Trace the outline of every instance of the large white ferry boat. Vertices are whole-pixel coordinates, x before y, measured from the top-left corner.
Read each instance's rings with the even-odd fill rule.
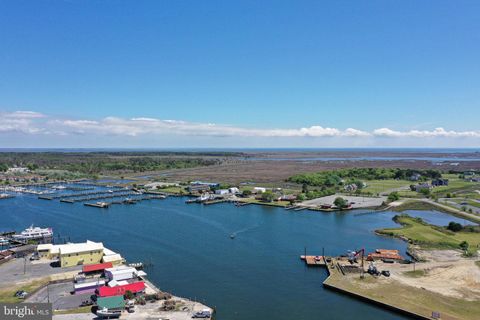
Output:
[[[33,225],[21,232],[20,234],[16,234],[12,236],[13,239],[21,241],[36,240],[40,239],[49,238],[53,236],[53,232],[52,228],[46,228],[34,227]]]

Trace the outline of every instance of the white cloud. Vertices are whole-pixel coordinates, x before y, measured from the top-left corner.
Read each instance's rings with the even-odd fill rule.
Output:
[[[317,125],[299,128],[278,128],[274,129],[250,128],[212,123],[198,123],[179,120],[167,120],[145,117],[138,117],[127,119],[116,117],[107,117],[99,120],[71,119],[48,116],[37,112],[29,111],[0,112],[0,133],[17,132],[26,134],[61,135],[97,135],[138,137],[143,135],[154,136],[170,135],[222,137],[252,137],[267,138],[274,137],[295,138],[299,137],[318,138],[349,138],[352,143],[359,138],[368,138],[372,141],[381,137],[399,140],[410,138],[424,139],[429,138],[465,138],[476,139],[480,138],[480,131],[457,131],[438,128],[431,130],[420,130],[398,131],[387,128],[379,128],[370,132],[354,128],[341,129],[337,128],[324,127]]]
[[[456,131],[450,130],[448,131],[440,127],[430,131],[428,130],[420,130],[400,131],[396,131],[386,128],[382,128],[374,130],[373,133],[375,136],[386,137],[392,137],[397,138],[401,137],[424,138],[433,138],[437,137],[452,138],[463,138],[467,137],[474,138],[480,138],[480,131]]]
[[[36,126],[36,120],[45,117],[43,114],[35,112],[29,111],[2,112],[1,112],[0,110],[0,132],[18,132],[32,134],[44,132],[45,128]]]

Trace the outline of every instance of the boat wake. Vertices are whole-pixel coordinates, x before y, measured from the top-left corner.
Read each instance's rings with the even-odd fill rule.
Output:
[[[259,227],[261,225],[257,224],[256,225],[242,229],[236,231],[232,233],[231,232],[230,238],[234,238],[238,235],[242,233],[244,233],[255,229]]]

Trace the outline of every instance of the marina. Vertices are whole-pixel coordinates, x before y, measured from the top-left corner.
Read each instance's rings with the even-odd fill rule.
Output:
[[[152,282],[161,284],[162,290],[173,291],[178,295],[197,299],[201,297],[203,303],[216,307],[218,317],[227,317],[234,312],[242,320],[257,319],[258,315],[266,318],[274,309],[276,318],[287,319],[294,315],[300,319],[309,319],[309,313],[321,311],[333,318],[339,314],[347,317],[364,313],[373,314],[384,319],[400,319],[401,315],[339,295],[331,290],[332,278],[327,282],[327,264],[330,257],[338,257],[361,243],[368,252],[384,255],[407,252],[406,244],[398,239],[379,237],[372,230],[397,225],[391,220],[395,213],[387,210],[373,214],[371,210],[335,213],[307,210],[297,211],[267,206],[245,206],[241,203],[206,197],[201,199],[215,202],[215,206],[186,205],[189,199],[184,197],[170,197],[157,193],[143,193],[128,196],[95,200],[80,206],[74,205],[76,197],[59,197],[54,201],[41,201],[35,195],[23,194],[0,203],[0,209],[18,217],[24,222],[46,221],[59,234],[68,235],[68,242],[81,238],[90,238],[99,241],[113,241],[128,261],[143,261]],[[443,224],[453,220],[464,223],[463,220],[437,212],[419,211],[408,211],[410,215],[424,218],[429,222]],[[262,308],[252,308],[255,316],[242,312],[264,296],[269,298],[268,313]],[[298,263],[298,249],[304,246],[321,255],[309,255],[306,250],[300,261],[311,268],[303,269]],[[205,269],[183,264],[185,255],[201,263]],[[338,271],[346,276],[359,269],[344,264]],[[279,297],[286,296],[295,291],[295,297],[284,306],[277,301]],[[348,305],[347,312],[344,308],[323,311],[328,305],[337,303]],[[305,303],[306,299],[315,299],[321,297],[323,303],[318,306]],[[202,241],[198,242],[197,231],[208,232]],[[255,267],[262,264],[275,266],[264,271]],[[15,223],[6,226],[6,229],[22,229]],[[244,302],[233,298],[242,295],[249,297]],[[211,286],[215,281],[224,281],[227,285]],[[269,253],[264,257],[258,256],[258,249]],[[109,210],[86,210],[88,207],[104,208]],[[232,274],[237,275],[242,281],[232,281]],[[190,279],[188,285],[175,279]],[[110,237],[101,236],[105,230],[109,230]],[[109,196],[113,193],[102,191],[99,195]],[[136,201],[142,197],[149,198],[148,202]],[[59,190],[57,194],[71,192],[66,190]],[[378,247],[389,249],[377,252]],[[277,284],[273,288],[266,283]],[[78,227],[73,229],[71,221]]]
[[[62,235],[69,235],[72,240],[93,239],[114,244],[113,249],[120,252],[129,261],[151,262],[153,266],[147,270],[151,282],[159,284],[162,290],[201,301],[208,305],[217,307],[217,319],[229,318],[232,313],[242,320],[274,317],[278,319],[310,319],[311,314],[321,312],[330,317],[341,316],[347,317],[364,314],[384,319],[399,319],[398,315],[348,298],[323,289],[321,283],[326,276],[321,268],[303,269],[298,258],[298,249],[306,246],[310,251],[319,250],[324,246],[326,255],[340,254],[349,248],[355,247],[356,241],[349,235],[356,234],[360,235],[365,246],[372,249],[384,247],[405,250],[405,244],[401,241],[379,237],[371,232],[375,227],[396,225],[390,220],[394,213],[358,216],[343,214],[333,215],[328,213],[305,211],[290,213],[281,208],[258,206],[237,207],[232,203],[219,203],[213,206],[185,205],[185,198],[171,197],[160,201],[156,199],[134,205],[116,206],[104,211],[90,210],[84,206],[68,206],[56,201],[42,201],[29,194],[1,202],[0,209],[22,219],[6,219],[10,222],[3,228],[20,230],[30,223],[36,223],[39,219]],[[202,268],[184,263],[185,255],[202,264]],[[199,229],[206,233],[201,242],[196,235]],[[255,301],[261,299],[267,302],[256,308]],[[308,304],[307,299],[319,299],[320,303]],[[259,269],[257,265],[269,265],[268,270]],[[349,308],[331,308],[331,305],[343,305]],[[258,256],[258,249],[267,254]],[[109,236],[103,236],[105,230],[109,230]],[[117,221],[115,225],[110,224],[113,218]],[[300,234],[292,230],[304,230]],[[234,297],[246,297],[240,300]]]

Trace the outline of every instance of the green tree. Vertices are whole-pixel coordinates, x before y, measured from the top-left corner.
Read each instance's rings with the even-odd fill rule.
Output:
[[[34,171],[34,170],[38,169],[38,165],[34,163],[29,163],[28,162],[27,167],[30,171]]]
[[[130,300],[134,298],[135,296],[132,291],[128,290],[125,293],[125,299]]]
[[[461,231],[463,228],[463,227],[460,223],[452,222],[454,221],[450,222],[448,226],[447,225],[447,229],[452,231],[455,232]]]
[[[399,194],[397,193],[399,192],[391,192],[388,197],[388,201],[392,202],[394,201],[398,201],[400,198]]]
[[[334,205],[338,208],[342,209],[347,207],[348,206],[348,202],[343,198],[341,197],[337,197],[334,201]]]
[[[275,198],[275,196],[272,191],[267,191],[263,193],[262,192],[261,199],[264,201],[269,202],[273,202]]]
[[[425,197],[429,197],[431,194],[431,190],[428,188],[423,188],[420,190],[420,194],[421,192]]]
[[[251,196],[252,195],[252,191],[250,190],[243,190],[242,195],[242,196],[247,197]]]
[[[309,189],[308,191],[308,186],[305,182],[302,186],[302,193],[306,194],[307,192],[308,194]]]
[[[468,242],[464,241],[462,242],[461,242],[459,246],[462,250],[467,251],[469,247],[469,246]]]

